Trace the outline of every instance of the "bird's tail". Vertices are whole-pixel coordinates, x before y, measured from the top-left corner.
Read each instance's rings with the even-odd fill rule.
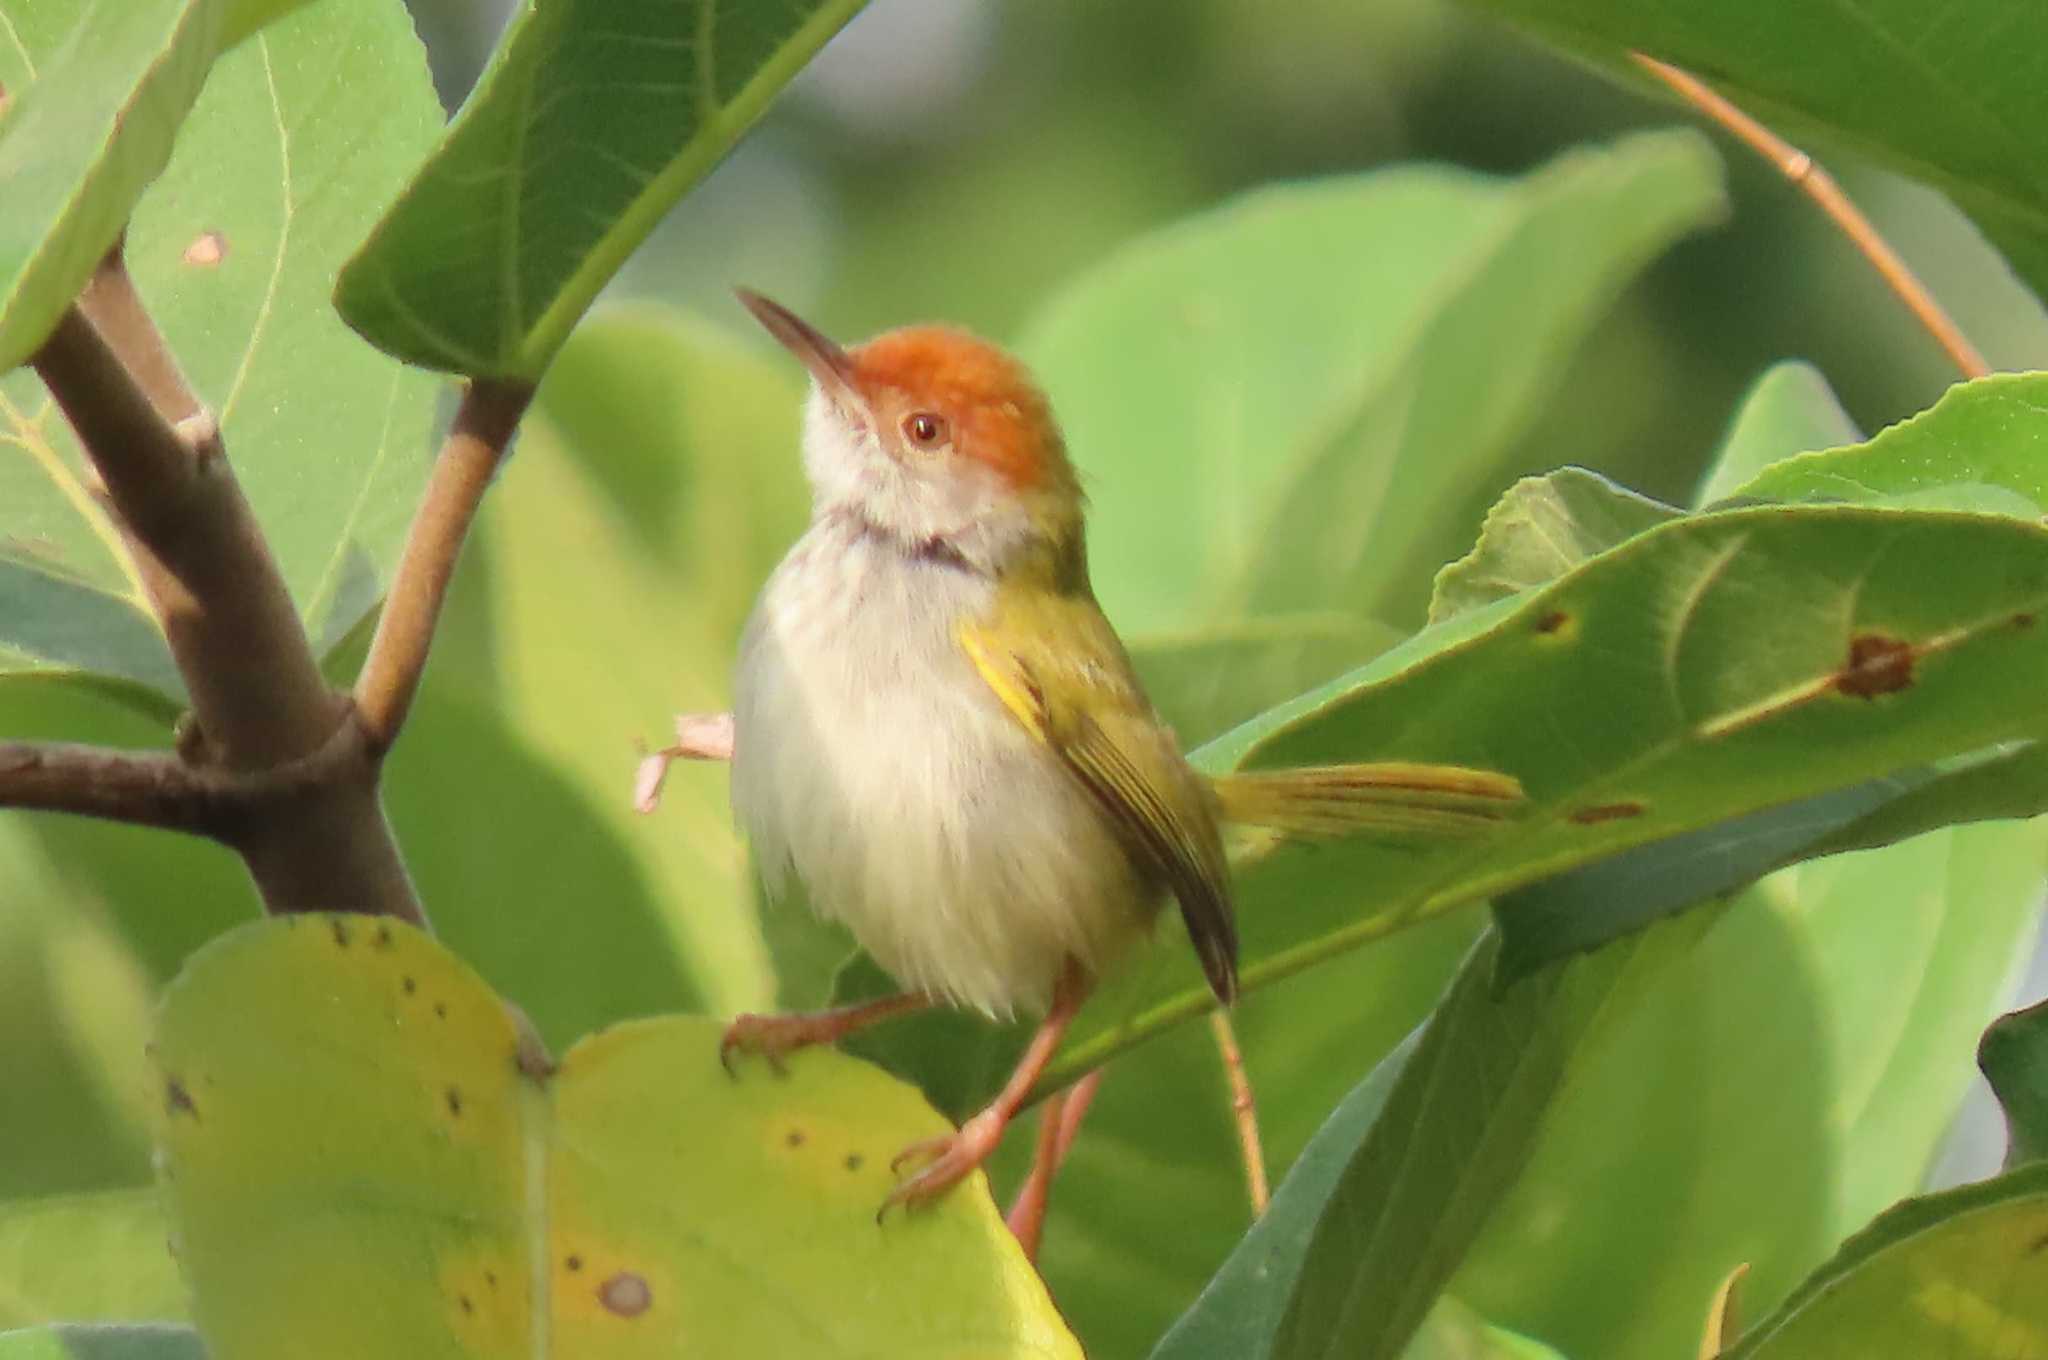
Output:
[[[1211,779],[1224,822],[1266,828],[1296,838],[1327,839],[1371,834],[1401,838],[1471,835],[1517,818],[1525,794],[1517,779],[1493,771],[1431,764],[1389,762],[1349,764],[1227,774]]]

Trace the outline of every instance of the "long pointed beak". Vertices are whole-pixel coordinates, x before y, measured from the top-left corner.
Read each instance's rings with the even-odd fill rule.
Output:
[[[736,296],[773,337],[797,357],[829,396],[844,404],[858,405],[861,401],[853,361],[842,347],[785,307],[754,291],[741,287],[734,290]]]

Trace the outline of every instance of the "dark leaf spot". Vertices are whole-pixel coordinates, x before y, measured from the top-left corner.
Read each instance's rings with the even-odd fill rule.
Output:
[[[375,933],[374,942],[377,948],[387,950],[393,947],[394,941],[394,936],[388,924],[380,924]]]
[[[410,976],[406,976],[402,978],[402,989],[406,995],[411,995],[415,993],[416,989],[416,982],[414,978]]]
[[[447,1017],[447,1009],[445,1003],[440,1002],[436,1002],[434,1006],[434,1012],[437,1018],[445,1020]]]
[[[802,1146],[805,1141],[805,1135],[803,1131],[798,1129],[792,1129],[787,1132],[785,1140],[788,1147],[794,1148]]]
[[[1556,633],[1570,622],[1569,614],[1561,610],[1550,610],[1536,620],[1535,629],[1540,634],[1548,635]]]
[[[174,1115],[182,1113],[198,1118],[196,1106],[189,1092],[180,1080],[175,1077],[167,1078],[165,1092],[165,1108],[167,1114]]]
[[[630,1272],[618,1272],[605,1281],[598,1291],[599,1300],[607,1310],[624,1317],[633,1317],[645,1312],[652,1302],[651,1289],[643,1277]]]
[[[341,918],[335,917],[330,921],[332,937],[337,947],[344,948],[348,947],[350,939],[346,925]]]
[[[1876,633],[1865,633],[1852,638],[1847,663],[1834,679],[1834,687],[1843,694],[1868,699],[1907,688],[1914,682],[1913,670],[1916,654],[1911,644]]]
[[[184,264],[197,267],[213,267],[223,262],[228,252],[228,242],[224,234],[216,230],[210,230],[201,233],[188,245],[181,257]]]
[[[2048,1248],[2048,1234],[2039,1237],[2029,1244],[2026,1254],[2030,1255],[2039,1254]]]
[[[1568,816],[1571,821],[1583,825],[1590,825],[1610,821],[1628,819],[1641,816],[1648,810],[1642,802],[1624,801],[1608,804],[1588,806],[1571,811]]]
[[[2014,628],[2021,630],[2030,629],[2036,623],[2036,618],[2033,613],[2025,611],[2015,612],[2009,621]]]
[[[446,1104],[451,1116],[460,1117],[462,1110],[462,1098],[458,1087],[451,1085],[446,1089]]]
[[[486,1270],[485,1275],[487,1286],[494,1290],[498,1287],[498,1278],[495,1271]]]
[[[864,1159],[862,1155],[856,1152],[847,1154],[844,1165],[849,1172],[858,1171],[864,1163]]]
[[[567,1270],[572,1272],[581,1271],[583,1264],[582,1258],[576,1254],[571,1254],[566,1259],[564,1263]]]
[[[474,1306],[472,1301],[466,1293],[458,1296],[459,1305],[466,1316],[474,1313]]]

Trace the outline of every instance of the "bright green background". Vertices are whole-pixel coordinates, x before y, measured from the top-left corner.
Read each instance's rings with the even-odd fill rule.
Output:
[[[1578,462],[1679,505],[1740,414],[1708,499],[1736,492],[1765,461],[1846,440],[1930,404],[1953,375],[1802,201],[1740,154],[1727,160],[1732,219],[1718,225],[1721,169],[1670,108],[1637,100],[1485,21],[1427,0],[1270,7],[1229,0],[877,7],[630,265],[611,306],[564,350],[467,560],[423,702],[391,768],[390,808],[444,940],[527,1012],[556,1050],[611,1019],[821,997],[842,943],[792,911],[757,916],[716,768],[677,769],[656,819],[625,809],[636,741],[662,742],[669,712],[723,704],[732,637],[760,578],[803,518],[792,450],[797,379],[726,297],[731,282],[754,284],[846,336],[939,315],[1019,343],[1049,379],[1091,480],[1100,588],[1163,704],[1191,745],[1383,650],[1430,615],[1432,571],[1472,547],[1486,509],[1517,476]],[[2031,936],[2042,852],[2033,835],[1992,826],[1800,869],[1650,937],[1662,970],[1615,1007],[1546,1032],[1558,1084],[1464,1082],[1442,1128],[1544,1128],[1503,1148],[1436,1141],[1401,1202],[1357,1201],[1404,1239],[1478,1237],[1415,1356],[1534,1352],[1473,1322],[1471,1311],[1579,1357],[1688,1352],[1709,1292],[1736,1258],[1752,1260],[1755,1307],[1774,1304],[1847,1233],[1921,1181],[1968,1073],[1968,1053]],[[205,97],[235,111],[233,136],[199,129],[137,221],[140,276],[205,395],[230,409],[229,442],[317,637],[342,653],[389,560],[432,424],[433,385],[397,375],[315,306],[411,156],[352,158],[345,178],[301,199],[234,192],[374,124],[418,148],[432,107],[394,9],[326,2],[237,50]],[[231,860],[150,834],[13,816],[0,821],[0,1020],[22,1041],[1,1047],[0,1187],[8,1198],[140,1184],[157,1096],[136,1047],[148,996],[196,946],[254,910]],[[1143,1355],[1226,1256],[1246,1217],[1212,1046],[1195,1024],[1118,1061],[1059,1191],[1044,1262],[1059,1303],[1096,1356]],[[1482,921],[1471,906],[1252,996],[1239,1013],[1276,1173],[1435,1000]],[[2048,322],[1961,216],[1923,191],[1838,154],[1829,158],[2001,367],[2048,366]],[[0,732],[157,743],[175,691],[153,639],[129,626],[103,658],[0,635],[0,667],[52,671],[87,663],[130,683],[118,689],[0,680]],[[71,1316],[160,1316],[166,1281],[147,1218],[128,1201],[70,1201],[0,1219],[0,1260],[32,1231],[86,1244],[80,1262],[134,1262],[132,1296],[64,1296]],[[0,502],[29,508],[33,545],[0,541],[0,572],[41,573],[118,607],[126,584],[90,524],[4,447]],[[947,1099],[979,1081],[953,1035],[910,1032],[879,1047]],[[459,85],[477,5],[420,1],[443,81]],[[373,29],[362,68],[289,53],[345,21]],[[181,252],[206,229],[227,236],[226,264],[196,280]],[[1261,897],[1266,944],[1299,938],[1269,913],[1306,880],[1281,877]],[[267,298],[298,330],[243,345]],[[382,380],[386,413],[373,440],[352,397]],[[1498,9],[1628,13],[1630,5],[1528,3]],[[1973,479],[2037,501],[2036,489],[1988,468]],[[1184,991],[1177,964],[1133,987]],[[1444,1204],[1496,1208],[1483,1230]],[[1534,585],[1569,555],[1516,567]],[[1323,1336],[1314,1314],[1275,1335]],[[0,41],[0,84],[22,79]],[[1896,118],[1864,138],[1923,130]],[[2008,474],[2040,464],[2015,443]],[[350,79],[361,104],[322,99]],[[1363,903],[1324,897],[1322,920]],[[1014,1179],[1025,1139],[996,1168]]]

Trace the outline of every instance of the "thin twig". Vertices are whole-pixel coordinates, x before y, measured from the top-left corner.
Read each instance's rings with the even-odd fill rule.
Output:
[[[1231,1106],[1238,1135],[1249,1197],[1254,1217],[1262,1216],[1270,1202],[1270,1189],[1253,1092],[1233,1026],[1227,1013],[1219,1008],[1210,1013],[1210,1022],[1231,1094]]]
[[[1987,362],[1908,267],[1826,171],[1809,156],[1775,134],[1689,72],[1639,53],[1631,53],[1631,60],[1770,162],[1779,172],[1808,195],[1844,233],[1943,350],[1966,379],[1980,378],[1991,371]]]
[[[124,823],[216,836],[221,820],[221,774],[194,768],[167,752],[121,750],[66,743],[0,742],[0,807],[73,813]]]
[[[411,526],[393,582],[355,690],[356,705],[376,749],[387,749],[402,727],[424,671],[441,608],[468,530],[534,392],[531,383],[476,379],[467,388]]]
[[[347,699],[327,686],[259,525],[228,464],[217,425],[190,389],[137,295],[116,250],[35,357],[33,365],[80,437],[190,696],[198,738],[180,746],[189,766],[250,775],[297,766],[337,742],[350,747],[354,722]],[[424,919],[377,798],[374,761],[338,761],[322,768],[330,782],[306,789],[271,816],[255,815],[237,830],[236,843],[269,911],[282,912],[336,908]],[[96,796],[81,787],[65,796],[80,805]],[[72,761],[58,766],[81,778],[87,766]]]

